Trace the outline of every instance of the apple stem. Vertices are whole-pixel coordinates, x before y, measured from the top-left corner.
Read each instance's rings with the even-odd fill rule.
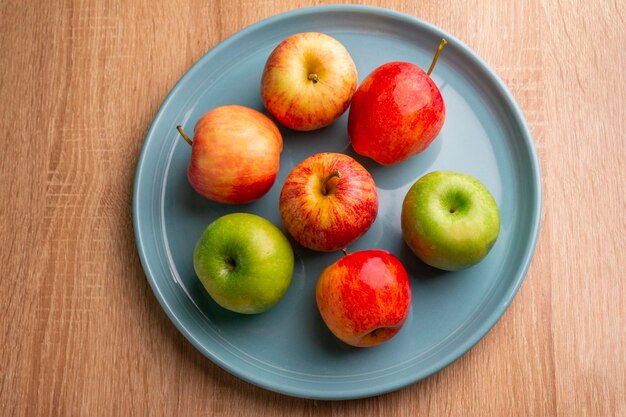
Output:
[[[318,82],[319,80],[319,79],[318,75],[314,73],[310,73],[308,76],[308,79],[312,81],[314,84]]]
[[[333,171],[325,178],[323,182],[322,193],[323,195],[327,195],[328,193],[327,187],[328,183],[331,179],[336,177],[340,179],[341,175],[339,171]]]
[[[190,146],[192,145],[192,141],[187,135],[184,131],[181,125],[177,125],[177,127],[176,127],[179,133],[182,137]]]
[[[347,248],[343,248],[342,251],[344,255],[344,256],[348,256],[349,254],[347,250]]]
[[[442,39],[435,54],[431,64],[427,72],[429,76],[432,72],[436,64],[440,54],[442,50],[446,45],[447,43],[446,39]]]

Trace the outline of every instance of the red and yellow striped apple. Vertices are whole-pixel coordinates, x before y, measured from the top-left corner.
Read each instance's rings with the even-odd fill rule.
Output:
[[[358,347],[366,347],[376,345],[388,340],[397,334],[404,323],[410,309],[411,299],[410,281],[407,272],[398,258],[385,250],[366,250],[348,254],[325,269],[319,277],[316,288],[316,300],[319,311],[326,325],[335,336],[347,344]]]
[[[348,132],[353,147],[357,153],[371,158],[381,164],[386,165],[396,164],[426,149],[440,132],[444,123],[446,113],[443,99],[439,89],[430,76],[438,56],[447,41],[443,40],[427,73],[416,65],[406,62],[389,62],[375,69],[360,85],[353,97],[348,120]]]
[[[281,191],[279,202],[280,214],[285,228],[296,241],[307,248],[320,251],[331,251],[340,249],[355,241],[367,231],[375,220],[378,210],[378,198],[374,180],[367,170],[354,159],[344,154],[327,152],[313,155],[299,163],[288,175]]]
[[[273,121],[263,114],[253,109],[237,105],[217,107],[203,115],[196,123],[193,140],[189,139],[179,125],[178,130],[188,143],[192,145],[191,158],[188,167],[188,179],[195,191],[208,199],[222,203],[239,204],[254,201],[267,193],[275,181],[279,168],[280,155],[283,145],[281,133]]]
[[[313,130],[329,125],[346,111],[357,86],[358,78],[356,67],[348,51],[339,41],[328,35],[317,32],[306,32],[293,35],[282,41],[269,56],[262,75],[261,86],[261,97],[266,108],[280,123],[294,130],[305,131]]]

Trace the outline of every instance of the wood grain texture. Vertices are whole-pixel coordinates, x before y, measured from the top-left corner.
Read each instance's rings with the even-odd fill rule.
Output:
[[[517,297],[493,330],[472,350],[443,371],[410,387],[374,398],[340,402],[307,401],[274,394],[240,381],[208,361],[178,333],[153,296],[140,265],[132,231],[131,199],[134,171],[144,137],[162,99],[193,62],[224,38],[261,19],[283,11],[327,2],[291,0],[170,0],[83,0],[0,2],[0,128],[3,133],[0,160],[0,271],[0,416],[281,416],[285,415],[392,416],[626,416],[626,254],[626,112],[626,2],[610,0],[595,4],[578,0],[501,2],[493,0],[451,2],[384,0],[368,3],[391,8],[432,22],[459,37],[490,64],[510,88],[529,121],[540,160],[543,183],[543,212],[539,243],[531,268]]]

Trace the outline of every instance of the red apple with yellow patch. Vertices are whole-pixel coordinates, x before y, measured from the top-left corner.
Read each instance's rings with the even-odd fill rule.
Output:
[[[358,77],[356,67],[348,51],[337,39],[319,32],[305,32],[290,36],[281,42],[270,55],[264,68],[261,83],[261,97],[266,108],[281,124],[294,130],[307,131],[327,126],[343,114],[349,106],[358,82]]]
[[[280,214],[285,228],[296,241],[307,248],[320,251],[332,251],[340,249],[355,241],[367,231],[375,220],[378,210],[378,198],[374,180],[367,170],[354,159],[346,155],[338,153],[327,152],[313,155],[304,160],[294,167],[287,177],[280,194],[279,205]]]
[[[347,344],[358,347],[372,346],[385,342],[397,334],[403,325],[409,312],[411,303],[411,294],[410,281],[406,270],[399,259],[389,252],[382,250],[364,250],[347,255],[324,270],[318,280],[316,287],[316,302],[323,321],[334,335]]]
[[[192,147],[191,158],[188,167],[188,179],[195,191],[210,200],[222,203],[238,204],[251,202],[261,197],[269,191],[275,181],[279,168],[280,155],[283,145],[282,137],[275,123],[265,115],[253,109],[237,105],[220,106],[209,111],[198,120],[195,126],[193,141],[186,135],[181,126],[177,127],[183,137]]]
[[[401,162],[426,149],[440,132],[444,123],[446,114],[444,101],[439,89],[430,76],[441,50],[447,42],[443,39],[427,73],[416,65],[408,62],[389,62],[375,69],[360,85],[353,97],[348,120],[348,132],[354,150],[361,155],[369,157],[383,165],[391,165]]]

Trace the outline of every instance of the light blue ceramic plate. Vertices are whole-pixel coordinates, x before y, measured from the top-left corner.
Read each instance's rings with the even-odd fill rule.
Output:
[[[298,10],[276,16],[246,28],[212,49],[187,72],[166,98],[147,134],[136,173],[133,206],[135,234],[142,263],[155,295],[174,324],[209,359],[239,377],[259,386],[289,395],[320,399],[344,399],[371,396],[409,385],[445,367],[473,346],[495,323],[513,299],[530,264],[539,229],[541,197],[540,176],[533,141],[521,111],[505,86],[485,63],[457,39],[434,26],[394,11],[360,6],[325,6]],[[264,111],[258,91],[262,70],[269,53],[285,36],[304,31],[322,31],[340,40],[353,56],[361,80],[376,67],[391,60],[411,61],[426,69],[442,36],[449,41],[433,74],[447,105],[447,118],[441,134],[425,152],[398,166],[384,167],[353,153],[346,133],[347,113],[330,127],[310,133],[296,133],[282,128],[285,143],[278,179],[268,194],[255,203],[239,206],[220,205],[201,198],[191,188],[185,175],[191,148],[177,136],[177,123],[192,133],[196,121],[208,110],[225,104],[241,104]],[[336,340],[325,327],[315,306],[314,287],[320,271],[340,257],[341,253],[314,253],[295,244],[296,266],[292,284],[284,299],[270,311],[253,317],[226,312],[210,300],[193,272],[192,251],[205,226],[224,213],[240,211],[260,214],[281,227],[277,200],[285,177],[298,161],[320,151],[344,152],[357,158],[372,174],[379,190],[379,215],[369,232],[349,249],[384,248],[398,255],[410,273],[413,293],[412,310],[401,332],[392,340],[375,348],[354,349]],[[487,259],[466,271],[451,273],[429,268],[416,259],[402,241],[400,226],[400,207],[405,194],[414,181],[426,173],[441,169],[470,173],[482,181],[493,194],[501,211],[501,233]]]

